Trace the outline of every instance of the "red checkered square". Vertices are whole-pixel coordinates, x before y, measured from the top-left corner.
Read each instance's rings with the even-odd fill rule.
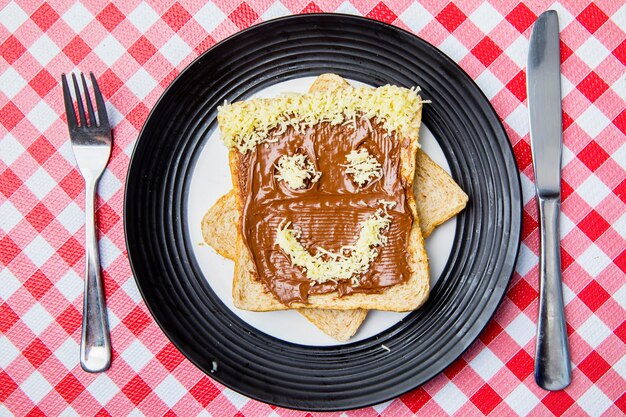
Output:
[[[392,23],[397,19],[397,15],[386,5],[382,2],[379,2],[367,15],[367,17],[388,23]]]
[[[68,335],[72,335],[80,328],[82,321],[82,315],[73,305],[69,305],[56,319],[57,323],[63,328]]]
[[[535,21],[537,17],[525,4],[520,3],[512,9],[510,13],[506,16],[506,20],[514,26],[518,31],[522,33],[526,31]]]
[[[41,233],[50,223],[54,218],[54,216],[43,203],[38,203],[26,216],[26,218],[29,222],[37,231]]]
[[[576,18],[589,32],[594,33],[608,20],[608,16],[595,4],[591,3],[588,7],[583,10]]]
[[[165,22],[175,31],[179,31],[191,18],[191,16],[187,10],[178,2],[168,9],[168,10],[162,17]]]
[[[520,310],[524,310],[534,301],[538,299],[538,291],[525,280],[520,278],[520,281],[511,288],[507,293],[508,298],[510,298]]]
[[[541,401],[554,415],[559,416],[564,414],[574,403],[574,401],[570,395],[565,391],[550,391]]]
[[[611,297],[603,287],[596,281],[592,280],[578,295],[578,296],[585,304],[591,310],[595,312],[599,308]]]
[[[35,338],[24,351],[23,354],[34,367],[37,368],[41,366],[52,354],[50,350],[39,338]]]
[[[0,55],[10,64],[12,64],[18,59],[26,52],[26,48],[19,42],[15,36],[11,35],[0,45]]]
[[[525,71],[520,71],[508,82],[506,86],[522,103],[526,99],[527,95],[526,86],[526,75]]]
[[[135,375],[122,389],[122,391],[126,396],[133,404],[137,405],[143,401],[152,391],[151,389],[139,375]]]
[[[7,303],[0,304],[0,332],[5,333],[20,319],[19,317]]]
[[[602,80],[596,73],[592,71],[586,78],[581,81],[578,86],[578,90],[586,96],[591,102],[595,102],[600,96],[606,92],[609,87],[607,83]]]
[[[13,261],[16,256],[21,252],[21,248],[12,240],[10,236],[6,235],[0,239],[0,262],[6,266]]]
[[[209,404],[219,395],[221,391],[215,384],[212,380],[205,376],[202,376],[201,378],[189,391],[193,398],[197,401],[205,408]]]
[[[426,405],[432,398],[424,389],[420,387],[400,397],[400,400],[410,409],[412,413],[416,413]]]
[[[171,344],[167,344],[156,356],[159,361],[167,370],[171,372],[184,360],[184,356]]]
[[[14,129],[17,124],[23,119],[24,115],[16,105],[12,102],[8,102],[5,106],[0,109],[0,120],[2,120],[3,126],[9,130]]]
[[[82,384],[72,373],[68,373],[55,387],[55,389],[68,403],[72,403],[83,392],[84,388]]]
[[[314,2],[310,2],[299,12],[303,14],[312,13],[318,13],[322,12],[322,9]]]
[[[231,21],[241,29],[243,29],[249,26],[257,20],[259,16],[246,2],[242,2],[238,7],[234,9],[232,13],[228,16]]]
[[[125,17],[123,13],[112,3],[110,3],[102,9],[96,16],[96,19],[109,31],[113,31],[121,22]]]
[[[582,371],[593,383],[597,382],[611,367],[597,352],[593,351],[582,361],[578,365],[578,369]]]
[[[151,320],[143,310],[138,306],[137,306],[122,320],[126,327],[137,336],[150,324]]]
[[[436,19],[450,32],[454,32],[468,17],[451,1],[447,6],[442,9],[436,16]]]
[[[66,263],[70,266],[74,266],[84,255],[84,248],[74,237],[70,237],[58,250],[57,252]]]
[[[54,88],[58,85],[58,81],[44,68],[31,80],[30,79],[29,84],[34,91],[42,98],[43,98]]]
[[[599,146],[597,142],[592,140],[589,143],[577,156],[591,171],[596,171],[609,157],[608,153],[603,149]]]
[[[75,36],[63,49],[63,51],[68,58],[76,65],[83,61],[87,55],[91,52],[91,48],[87,44],[81,37]]]
[[[140,64],[144,64],[157,53],[157,51],[153,44],[144,36],[141,36],[128,50],[129,54]]]
[[[42,31],[46,31],[60,18],[59,14],[47,3],[43,3],[33,14],[31,14],[30,18]]]
[[[578,226],[589,238],[593,241],[597,240],[610,226],[608,222],[596,211],[591,209],[591,212],[581,220]]]
[[[486,37],[478,43],[472,50],[472,52],[481,63],[486,67],[490,66],[502,53],[502,49],[496,44],[488,37]]]
[[[490,385],[483,385],[471,398],[471,400],[474,404],[482,413],[486,415],[493,411],[496,407],[502,400],[502,399],[493,389]]]
[[[15,382],[4,370],[0,369],[0,402],[4,403],[9,397],[12,393],[18,389],[18,385]]]
[[[40,270],[39,270],[34,274],[24,283],[24,287],[32,294],[35,299],[40,300],[47,292],[53,285],[45,274]]]
[[[524,140],[519,140],[513,147],[514,153],[519,167],[521,171],[523,171],[532,164],[532,151],[529,143]]]

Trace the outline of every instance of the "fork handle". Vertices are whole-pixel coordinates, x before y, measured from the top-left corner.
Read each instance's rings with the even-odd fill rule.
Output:
[[[82,331],[80,353],[80,361],[82,369],[88,372],[103,372],[109,368],[111,361],[111,351],[109,329],[104,294],[103,282],[101,274],[99,252],[95,224],[95,201],[98,179],[85,179],[86,189],[85,199],[86,229],[86,271],[84,293]]]
[[[562,291],[559,228],[560,196],[556,198],[538,198],[540,221],[540,234],[539,309],[537,331],[535,367],[534,372],[536,381],[539,386],[547,390],[561,390],[568,386],[571,380],[571,369]]]

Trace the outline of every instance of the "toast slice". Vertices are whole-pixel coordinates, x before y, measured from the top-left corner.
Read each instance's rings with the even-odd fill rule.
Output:
[[[429,289],[429,276],[428,261],[420,228],[415,199],[412,190],[415,174],[416,152],[418,148],[418,131],[421,113],[421,109],[412,115],[413,119],[410,125],[418,127],[407,132],[402,137],[397,139],[400,143],[400,175],[404,184],[408,185],[409,191],[405,196],[409,208],[414,217],[406,246],[407,263],[409,267],[409,276],[407,280],[392,286],[378,294],[368,294],[358,293],[342,297],[336,292],[309,296],[308,303],[293,302],[288,306],[278,301],[257,278],[252,258],[239,232],[236,248],[238,253],[233,284],[233,295],[235,307],[253,311],[270,311],[294,308],[321,308],[342,310],[365,309],[374,309],[392,311],[409,311],[419,308],[428,297]],[[238,210],[242,210],[245,198],[241,186],[243,179],[238,171],[241,154],[237,149],[231,149],[229,159]],[[309,91],[320,91],[319,88],[332,89],[348,88],[349,84],[342,78],[332,74],[321,75]],[[225,123],[217,116],[221,126]]]

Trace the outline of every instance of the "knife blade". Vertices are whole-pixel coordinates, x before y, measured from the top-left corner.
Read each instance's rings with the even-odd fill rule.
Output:
[[[561,271],[559,225],[561,190],[562,121],[561,108],[559,26],[557,12],[550,10],[540,15],[534,25],[531,34],[527,66],[527,87],[529,111],[531,148],[540,221],[540,238],[539,305],[534,373],[537,384],[547,390],[561,390],[571,383],[571,368],[563,301]]]

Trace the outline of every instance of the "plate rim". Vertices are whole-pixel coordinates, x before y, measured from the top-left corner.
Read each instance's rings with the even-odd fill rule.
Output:
[[[513,147],[500,118],[483,91],[459,64],[434,45],[407,30],[387,23],[361,16],[342,13],[314,13],[302,15],[290,15],[264,21],[237,32],[216,43],[195,58],[185,66],[163,91],[149,112],[135,142],[130,158],[125,181],[124,202],[124,234],[129,263],[134,279],[145,305],[162,332],[183,356],[208,376],[223,385],[245,396],[265,403],[297,410],[314,411],[340,411],[371,406],[396,398],[419,387],[440,374],[471,347],[490,323],[501,305],[515,271],[515,266],[518,260],[522,241],[521,237],[523,204],[520,171],[514,154]],[[510,161],[513,165],[509,174],[514,175],[514,184],[520,195],[518,205],[511,204],[511,211],[519,215],[519,227],[514,231],[517,237],[511,272],[493,309],[476,334],[458,354],[449,352],[442,357],[448,358],[447,364],[419,383],[382,399],[353,406],[337,407],[324,407],[323,402],[321,406],[311,407],[302,407],[268,399],[241,390],[236,386],[223,381],[218,375],[208,372],[198,363],[187,355],[179,342],[174,340],[151,306],[148,302],[131,255],[130,244],[128,237],[128,206],[130,173],[136,159],[140,158],[137,145],[145,135],[148,123],[171,90],[175,89],[178,81],[208,54],[223,44],[260,29],[285,21],[314,18],[333,18],[340,17],[361,22],[366,25],[376,25],[405,34],[440,56],[443,60],[476,87],[476,91],[495,117],[496,125],[507,140],[506,143],[512,157]],[[450,152],[442,146],[443,151],[449,161]],[[274,338],[282,343],[292,344],[294,343]],[[466,331],[461,340],[468,338]],[[456,239],[460,238],[457,231]],[[319,346],[323,349],[329,347]]]

